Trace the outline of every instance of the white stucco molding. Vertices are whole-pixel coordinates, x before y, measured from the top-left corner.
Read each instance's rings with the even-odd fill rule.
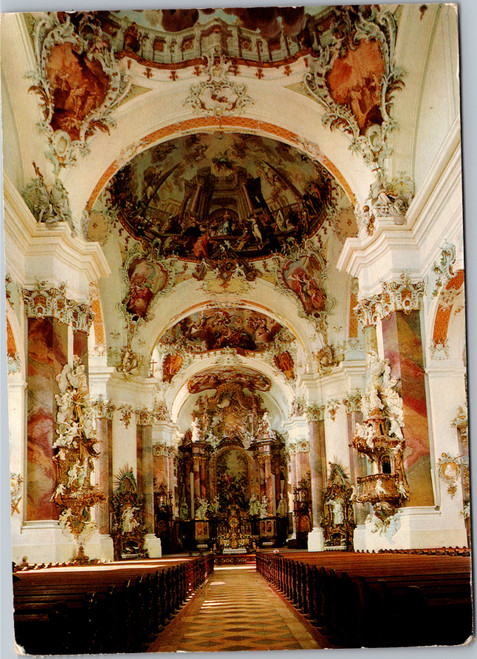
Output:
[[[462,196],[459,122],[456,120],[448,134],[438,155],[424,183],[413,200],[407,212],[407,224],[403,226],[395,225],[391,219],[379,218],[374,235],[347,239],[337,262],[337,268],[359,279],[360,298],[380,293],[381,282],[394,280],[400,276],[403,271],[410,273],[414,281],[423,280],[439,253],[442,245],[447,241],[461,242],[462,226]]]
[[[73,235],[70,227],[65,223],[48,226],[37,222],[13,183],[5,176],[4,185],[5,268],[15,281],[27,287],[34,286],[37,280],[45,280],[57,287],[65,281],[67,296],[77,301],[89,301],[89,283],[108,276],[111,271],[102,249],[98,243],[86,242],[82,237]]]

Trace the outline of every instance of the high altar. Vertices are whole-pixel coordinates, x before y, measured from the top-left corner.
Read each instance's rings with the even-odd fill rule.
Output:
[[[259,396],[235,384],[227,383],[217,388],[215,396],[202,396],[198,398],[191,428],[185,434],[180,447],[177,470],[179,513],[176,525],[176,541],[186,547],[210,548],[219,553],[250,551],[261,545],[276,546],[285,543],[288,530],[288,519],[286,483],[287,464],[283,438],[271,428],[269,414],[263,407]],[[252,411],[247,415],[242,414],[245,409]]]

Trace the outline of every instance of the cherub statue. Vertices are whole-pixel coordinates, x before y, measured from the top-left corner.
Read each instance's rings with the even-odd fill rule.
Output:
[[[376,494],[382,494],[386,495],[387,493],[384,487],[383,486],[382,480],[379,478],[378,478],[375,485],[375,490]]]

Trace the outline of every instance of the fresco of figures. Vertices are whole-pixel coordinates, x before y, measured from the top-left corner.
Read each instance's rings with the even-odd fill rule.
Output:
[[[168,275],[165,269],[159,264],[151,262],[144,258],[137,258],[132,261],[127,270],[129,285],[129,290],[124,302],[127,311],[134,319],[143,318],[147,315],[149,306],[155,294],[159,291],[163,289],[167,282]]]
[[[236,384],[245,389],[252,391],[256,390],[267,391],[271,388],[271,381],[265,376],[251,369],[245,368],[227,367],[210,369],[194,376],[188,381],[188,391],[193,394],[201,392],[208,389],[215,389],[222,384],[229,383]]]
[[[295,340],[292,333],[275,320],[261,313],[244,309],[232,310],[217,307],[196,312],[178,322],[164,334],[160,341],[162,345],[170,347],[182,347],[196,354],[226,348],[234,348],[239,352],[260,352],[269,348],[279,341],[288,344]]]
[[[308,315],[318,316],[327,310],[327,296],[323,284],[323,274],[324,264],[321,258],[314,254],[310,254],[290,263],[283,268],[282,273],[284,282],[288,288],[294,292],[299,299],[305,311]]]
[[[323,222],[332,192],[331,176],[323,166],[285,144],[256,135],[221,135],[219,139],[210,133],[182,137],[150,148],[140,153],[114,176],[101,198],[101,203],[115,211],[126,230],[145,245],[152,245],[157,255],[199,260],[216,259],[225,248],[239,258],[267,256],[282,249],[283,245],[299,243],[316,232]]]
[[[194,410],[194,417],[196,421],[197,437],[207,438],[214,437],[220,440],[227,437],[245,439],[255,435],[261,419],[266,411],[261,396],[255,393],[246,393],[240,384],[232,382],[219,385],[212,395],[202,394],[197,400]]]

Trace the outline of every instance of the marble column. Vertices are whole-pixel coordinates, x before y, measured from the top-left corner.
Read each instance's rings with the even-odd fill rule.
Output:
[[[98,505],[97,519],[98,529],[101,534],[109,534],[110,530],[110,515],[109,504],[112,494],[112,455],[111,450],[112,428],[111,415],[108,416],[104,415],[96,419],[96,437],[98,442],[96,447],[99,452],[99,456],[96,465],[95,473],[96,481],[99,491],[105,496],[106,500]]]
[[[151,424],[144,424],[141,420],[137,427],[137,480],[139,492],[144,497],[144,518],[146,533],[150,534],[154,532],[154,502],[153,479],[152,431]]]
[[[26,520],[58,520],[58,508],[51,499],[56,485],[53,457],[54,453],[53,444],[56,438],[56,404],[55,395],[60,393],[56,379],[68,360],[68,326],[53,317],[28,317],[27,350],[27,431]]]
[[[404,465],[410,492],[408,506],[433,506],[434,498],[431,476],[430,448],[424,364],[423,359],[420,316],[418,310],[407,312],[399,310],[382,319],[382,328],[384,355],[389,360],[393,377],[401,381],[401,394],[403,401],[404,427],[403,432],[406,444],[404,456]]]
[[[312,523],[313,529],[320,529],[320,521],[323,511],[323,505],[322,496],[325,485],[326,471],[325,443],[324,428],[324,420],[309,421],[310,451],[311,488],[312,502]]]

